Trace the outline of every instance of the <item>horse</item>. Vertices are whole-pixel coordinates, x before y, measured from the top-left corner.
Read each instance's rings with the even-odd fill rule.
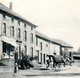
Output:
[[[63,57],[64,56],[58,55],[50,55],[49,57],[50,61],[52,57],[53,63],[53,68],[54,66],[56,70],[57,65],[60,69],[60,67],[63,63],[64,68],[65,66],[65,61]]]

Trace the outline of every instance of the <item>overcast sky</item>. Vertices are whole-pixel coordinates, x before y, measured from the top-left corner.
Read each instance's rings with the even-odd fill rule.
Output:
[[[71,45],[76,49],[78,49],[79,46],[80,48],[80,33],[79,35],[80,31],[80,0],[0,0],[0,2],[7,6],[9,6],[9,2],[13,2],[13,11],[17,12],[19,14],[24,17],[28,20],[34,24],[38,25],[38,26],[37,30],[48,36],[52,38],[60,39],[63,40]]]

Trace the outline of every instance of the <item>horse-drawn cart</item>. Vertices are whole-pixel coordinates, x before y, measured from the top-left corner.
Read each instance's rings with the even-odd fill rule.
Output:
[[[70,64],[69,65],[71,64],[70,60],[64,59],[64,57],[60,55],[48,55],[49,58],[47,67],[47,69],[50,65],[52,61],[53,68],[54,66],[56,69],[57,65],[59,67],[64,66],[65,68],[65,64],[66,65]]]

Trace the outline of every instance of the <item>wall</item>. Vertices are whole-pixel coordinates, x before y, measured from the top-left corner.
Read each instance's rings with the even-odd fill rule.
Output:
[[[56,44],[52,43],[50,43],[50,55],[54,55],[52,54],[56,53],[56,55],[60,55],[60,46]]]
[[[35,57],[35,27],[32,26],[28,24],[27,23],[22,21],[13,17],[14,21],[13,23],[11,19],[12,19],[12,17],[5,14],[6,18],[7,19],[3,19],[3,13],[1,13],[0,16],[0,30],[1,28],[0,32],[0,36],[4,35],[3,34],[2,29],[3,31],[3,23],[6,23],[6,35],[5,36],[13,39],[18,40],[17,37],[18,34],[17,33],[18,28],[20,28],[21,32],[21,37],[20,41],[23,41],[21,43],[17,42],[18,46],[20,43],[21,51],[23,50],[21,49],[25,50],[24,49],[25,44],[27,48],[26,54],[28,55],[31,55],[31,47],[33,47],[33,54]],[[14,37],[11,36],[11,26],[14,26]],[[28,31],[27,32],[27,39],[25,42],[24,37],[24,30]],[[31,38],[31,33],[33,33],[33,43],[30,42]],[[20,21],[20,25],[19,26],[18,21]],[[25,29],[24,25],[26,23],[26,27]],[[1,43],[3,41],[0,41],[0,45]],[[30,28],[33,27],[33,29]],[[1,51],[2,51],[2,49],[0,49]],[[17,50],[19,51],[19,49]],[[2,48],[1,46],[3,45],[0,46]],[[20,52],[18,52],[18,53],[19,53]],[[23,47],[23,48],[22,48],[22,47]],[[2,52],[1,52],[1,53],[2,53]]]
[[[60,55],[60,46],[49,41],[50,40],[47,41],[40,37],[38,37],[36,36],[38,40],[38,43],[37,48],[38,46],[40,50],[39,51],[39,60],[41,63],[41,57],[40,53],[42,53],[42,59],[42,63],[44,63],[44,55],[43,54],[45,54],[45,61],[47,57],[46,55],[54,55],[52,54],[56,53],[56,55]],[[40,43],[42,43],[42,50],[40,49],[41,47],[40,48]],[[48,46],[46,48],[46,43]]]
[[[39,51],[39,62],[41,62],[41,57],[40,53],[42,53],[42,63],[46,62],[46,55],[49,55],[50,49],[49,42],[43,39],[39,38],[38,39],[38,45],[36,46],[38,46],[40,50]],[[40,43],[42,43],[42,49],[41,51]],[[45,55],[45,62],[44,59],[44,53]]]

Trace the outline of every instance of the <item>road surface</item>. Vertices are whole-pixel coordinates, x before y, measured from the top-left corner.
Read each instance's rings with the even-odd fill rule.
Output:
[[[31,69],[23,70],[19,70],[15,76],[14,77],[13,73],[7,73],[9,72],[1,73],[0,74],[0,78],[80,78],[80,65],[78,64],[74,64],[73,66],[69,66],[58,68],[55,70],[56,69],[51,70],[53,69],[47,70],[37,70]]]

